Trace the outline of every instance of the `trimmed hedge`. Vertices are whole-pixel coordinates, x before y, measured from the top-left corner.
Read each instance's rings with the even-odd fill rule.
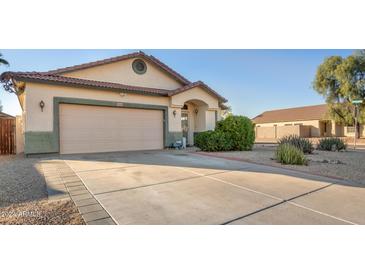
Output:
[[[333,151],[337,151],[346,150],[347,146],[347,145],[342,139],[334,137],[327,137],[329,138],[320,139],[320,140],[317,147],[318,150]]]
[[[237,150],[241,151],[246,150],[251,150],[253,146],[255,138],[254,126],[250,119],[246,117],[242,116],[234,116],[232,115],[223,120],[218,122],[214,131],[209,131],[198,133],[195,137],[194,142],[197,147],[204,151],[226,151]]]
[[[280,144],[277,148],[275,155],[276,157],[276,161],[282,164],[299,165],[305,165],[307,164],[307,160],[304,155],[303,151],[295,146],[288,143],[283,143],[285,144]]]
[[[282,137],[284,138],[279,139],[278,144],[290,144],[296,147],[302,151],[304,152],[302,153],[308,154],[312,153],[314,149],[313,144],[308,140],[304,138],[300,137],[296,135],[290,135],[286,136]]]

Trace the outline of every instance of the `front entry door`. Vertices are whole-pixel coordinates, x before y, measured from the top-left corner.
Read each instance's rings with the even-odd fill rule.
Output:
[[[188,116],[188,112],[184,111],[182,111],[181,116],[181,124],[183,136],[184,137],[186,138],[186,142],[188,143],[188,133],[189,129]]]

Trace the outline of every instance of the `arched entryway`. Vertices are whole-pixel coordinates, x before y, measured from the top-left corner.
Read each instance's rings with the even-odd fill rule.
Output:
[[[207,116],[208,105],[203,101],[194,99],[192,100],[186,101],[181,109],[181,127],[183,135],[186,139],[187,145],[194,146],[194,135],[199,132],[205,131],[210,129],[214,129],[215,123],[213,126],[207,127],[207,125],[209,122]]]

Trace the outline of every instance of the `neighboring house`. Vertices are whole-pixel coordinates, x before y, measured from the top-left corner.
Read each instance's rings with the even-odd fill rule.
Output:
[[[14,87],[23,111],[24,154],[55,153],[63,154],[135,150],[162,149],[185,137],[191,146],[194,142],[194,133],[214,129],[216,122],[220,117],[226,99],[202,82],[191,82],[154,57],[141,52],[134,53],[98,61],[45,72],[6,72],[1,75],[1,81]]]
[[[328,137],[333,136],[337,137],[354,136],[354,127],[349,127],[339,124],[328,118],[327,109],[327,105],[323,104],[324,105],[318,105],[266,111],[252,119],[255,124],[256,135],[256,139],[277,139],[287,135],[294,134],[303,137]],[[360,137],[365,135],[365,129],[363,124],[360,129]]]

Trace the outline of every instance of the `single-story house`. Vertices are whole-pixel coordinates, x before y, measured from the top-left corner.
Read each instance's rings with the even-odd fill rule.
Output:
[[[343,137],[354,136],[355,129],[354,127],[346,126],[339,124],[329,118],[326,104],[318,105],[266,111],[252,119],[255,125],[256,137],[257,140],[262,139],[262,140],[277,139],[287,135],[297,135],[303,137],[332,137],[330,136],[339,137]],[[361,125],[360,130],[360,137],[365,136],[365,129],[364,125]]]
[[[185,137],[188,145],[194,145],[194,133],[214,129],[216,122],[221,119],[221,110],[225,108],[224,104],[227,100],[201,81],[191,82],[181,75],[154,57],[141,52],[136,52],[130,54],[84,64],[43,72],[6,72],[0,75],[6,89],[16,93],[23,111],[22,115],[24,139],[24,154],[59,153],[63,154],[162,149]]]

